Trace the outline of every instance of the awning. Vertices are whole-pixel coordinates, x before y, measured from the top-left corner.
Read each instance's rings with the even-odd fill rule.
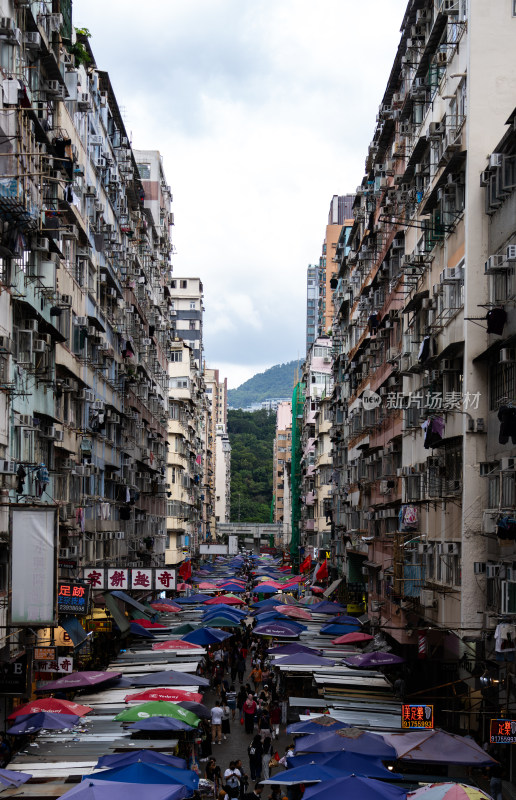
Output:
[[[363,564],[363,565],[367,566],[373,569],[381,569],[381,564],[376,562],[365,560],[364,559]]]
[[[331,583],[329,587],[323,592],[323,596],[329,598],[341,583],[343,578],[339,578]]]
[[[106,592],[104,596],[106,606],[123,635],[127,633],[130,629],[130,621],[119,608],[115,598],[111,594]]]
[[[420,308],[423,299],[429,298],[429,290],[425,290],[415,294],[409,301],[403,310],[404,314],[416,311]]]
[[[150,618],[156,614],[154,610],[149,611],[148,607],[145,606],[121,590],[111,591],[111,595],[121,600],[127,604],[132,606],[146,616]]]
[[[60,625],[66,632],[72,641],[75,648],[78,647],[85,643],[88,637],[88,634],[82,626],[78,618],[74,616],[62,618],[59,619]]]

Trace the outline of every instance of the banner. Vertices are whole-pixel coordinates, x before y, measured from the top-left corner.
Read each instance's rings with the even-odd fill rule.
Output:
[[[123,568],[104,569],[86,566],[83,570],[83,579],[94,590],[100,589],[119,590],[131,590],[154,589],[160,590],[176,588],[176,574],[175,569],[166,567],[160,568],[127,569]]]
[[[29,626],[54,625],[56,621],[56,509],[45,508],[11,509],[11,589],[12,595],[10,613],[10,624],[14,626]]]

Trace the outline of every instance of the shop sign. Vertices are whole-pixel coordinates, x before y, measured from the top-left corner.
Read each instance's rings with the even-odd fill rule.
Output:
[[[35,508],[11,509],[11,583],[10,624],[14,627],[24,626],[39,627],[55,623],[56,606],[55,591],[56,581],[55,574],[56,552],[56,513],[54,509]]]
[[[11,695],[25,694],[27,691],[27,656],[25,655],[12,662],[0,663],[0,683],[2,694]]]
[[[516,743],[516,720],[508,719],[492,719],[490,722],[490,743],[497,744],[509,744]]]
[[[174,569],[161,568],[143,569],[131,569],[115,568],[106,570],[88,567],[83,570],[84,581],[90,585],[92,589],[124,590],[159,589],[176,589],[176,573]]]
[[[80,616],[86,615],[89,610],[89,606],[90,584],[81,584],[74,582],[60,582],[58,589],[58,613]]]
[[[34,661],[53,661],[56,657],[56,648],[51,646],[52,647],[34,647]]]
[[[433,705],[409,705],[403,704],[401,708],[401,727],[404,729],[434,729],[434,710]]]
[[[88,631],[99,632],[112,632],[112,621],[107,619],[94,619],[92,620],[87,620],[85,626]]]
[[[89,568],[85,568],[83,571],[83,577],[84,581],[88,583],[93,589],[105,589],[105,569]]]
[[[113,590],[124,590],[130,587],[128,579],[129,573],[128,569],[115,569],[107,569],[107,588]]]
[[[70,674],[73,670],[73,658],[69,656],[65,656],[57,658],[57,672],[61,673]]]

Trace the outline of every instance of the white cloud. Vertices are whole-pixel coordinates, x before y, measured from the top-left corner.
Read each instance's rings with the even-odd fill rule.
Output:
[[[127,125],[135,147],[160,149],[173,194],[176,225],[173,232],[177,253],[173,260],[176,276],[201,276],[205,291],[205,356],[212,367],[224,364],[229,374],[255,373],[267,366],[303,355],[305,344],[305,268],[319,259],[331,195],[353,191],[362,178],[364,159],[395,52],[406,0],[318,0],[149,0],[143,5],[132,0],[74,0],[74,22],[92,30],[91,44],[99,67],[109,72],[120,105],[126,108]]]

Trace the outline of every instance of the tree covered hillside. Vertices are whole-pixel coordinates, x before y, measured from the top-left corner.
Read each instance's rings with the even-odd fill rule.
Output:
[[[277,398],[291,399],[299,362],[295,360],[290,362],[273,366],[265,371],[254,376],[236,388],[228,391],[228,405],[232,408],[244,408],[268,399]]]
[[[229,409],[228,414],[228,430],[231,446],[231,522],[239,521],[246,522],[269,522],[272,496],[273,444],[275,432],[276,415],[263,410],[248,412]]]

